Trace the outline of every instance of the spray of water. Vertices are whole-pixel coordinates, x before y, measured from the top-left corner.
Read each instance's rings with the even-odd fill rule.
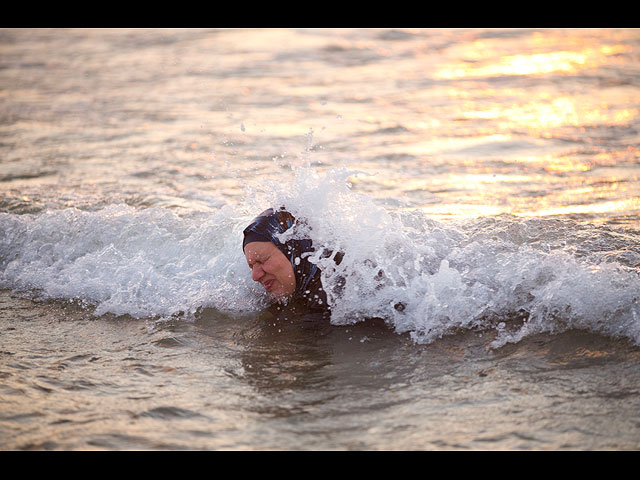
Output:
[[[268,184],[254,199],[262,205],[284,206],[306,222],[286,233],[291,237],[312,239],[318,250],[309,258],[322,268],[322,278],[332,309],[332,321],[336,324],[354,323],[372,317],[384,318],[399,332],[408,332],[416,342],[427,343],[460,330],[491,329],[498,333],[493,346],[497,347],[535,333],[556,332],[579,328],[640,341],[640,283],[637,240],[626,236],[613,243],[611,231],[569,221],[518,218],[505,216],[451,223],[433,221],[419,211],[390,213],[374,203],[370,197],[352,192],[348,178],[362,173],[337,168],[322,176],[307,167],[298,169],[292,184]],[[345,254],[340,264],[321,255],[326,250]]]

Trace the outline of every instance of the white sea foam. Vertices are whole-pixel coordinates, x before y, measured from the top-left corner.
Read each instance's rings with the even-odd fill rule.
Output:
[[[57,298],[73,300],[95,306],[96,315],[108,313],[138,317],[164,317],[182,313],[192,313],[202,306],[212,305],[222,310],[241,311],[258,307],[260,298],[254,286],[247,281],[246,266],[237,242],[241,232],[239,223],[232,220],[234,213],[228,208],[206,217],[186,219],[164,209],[153,208],[140,210],[124,205],[113,205],[94,213],[72,209],[49,211],[37,216],[0,214],[0,257],[1,261],[0,288],[33,292],[43,298]]]
[[[254,312],[264,307],[264,292],[251,280],[241,249],[242,230],[252,218],[266,208],[284,206],[304,222],[283,236],[311,237],[319,250],[309,258],[320,265],[335,324],[346,324],[372,317],[383,317],[397,332],[408,332],[416,342],[427,343],[461,329],[495,329],[499,334],[493,346],[514,342],[529,334],[579,328],[640,342],[640,290],[638,237],[566,221],[501,217],[457,222],[437,222],[417,211],[391,213],[349,188],[349,178],[358,172],[336,169],[323,176],[309,168],[300,168],[291,183],[262,184],[250,191],[245,204],[239,207],[225,206],[213,212],[179,216],[164,208],[137,209],[126,205],[112,205],[99,211],[53,210],[34,215],[0,214],[0,288],[29,292],[38,297],[75,300],[94,307],[96,315],[110,314],[149,317],[191,316],[204,306],[235,314]],[[323,249],[345,253],[341,264],[320,256]]]

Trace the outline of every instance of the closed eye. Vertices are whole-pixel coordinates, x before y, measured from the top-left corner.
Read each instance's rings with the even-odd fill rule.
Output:
[[[254,262],[248,263],[249,268],[252,269],[257,265],[264,265],[265,262],[261,261],[256,261]]]

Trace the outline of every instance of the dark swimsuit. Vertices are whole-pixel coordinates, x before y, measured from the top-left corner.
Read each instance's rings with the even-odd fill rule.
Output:
[[[279,210],[268,209],[253,220],[253,222],[244,230],[243,251],[246,244],[253,242],[263,242],[270,241],[288,258],[292,265],[296,280],[296,288],[294,293],[287,299],[286,304],[282,303],[274,305],[275,309],[291,311],[329,312],[326,295],[321,283],[320,270],[317,265],[308,261],[308,256],[315,251],[311,239],[291,240],[281,243],[277,236],[283,233],[293,226],[296,220],[290,213],[283,209]]]

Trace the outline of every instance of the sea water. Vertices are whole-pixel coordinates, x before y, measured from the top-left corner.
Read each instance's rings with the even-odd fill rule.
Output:
[[[29,30],[0,31],[0,396],[0,448],[14,449],[636,449],[640,444],[640,290],[639,31],[602,29],[554,30],[425,29]],[[319,250],[308,259],[319,264],[332,312],[330,322],[310,315],[277,321],[264,311],[269,299],[252,279],[241,250],[242,230],[260,211],[281,205],[306,222],[283,234],[291,238],[311,238]],[[320,254],[325,249],[345,254],[339,265]]]

